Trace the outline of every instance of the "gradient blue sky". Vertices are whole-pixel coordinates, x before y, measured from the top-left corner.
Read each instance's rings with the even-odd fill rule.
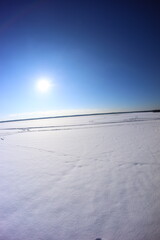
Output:
[[[80,0],[46,0],[42,1],[24,0],[6,1],[0,2],[0,117],[7,116],[11,114],[29,112],[70,109],[97,109],[120,110],[145,109],[156,108],[160,106],[160,30],[159,26],[160,18],[159,14],[160,10],[160,4],[156,1],[126,0],[128,1],[112,0]],[[36,91],[35,86],[37,79],[42,77],[47,77],[51,79],[54,85],[51,91],[47,94],[43,94]]]

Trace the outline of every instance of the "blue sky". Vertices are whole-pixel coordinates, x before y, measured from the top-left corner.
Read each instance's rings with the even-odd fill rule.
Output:
[[[159,15],[160,5],[154,1],[117,1],[111,0],[87,1],[60,0],[54,1],[50,0],[40,1],[22,0],[1,2],[0,13],[0,92],[1,96],[0,107],[0,117],[7,116],[11,114],[31,112],[37,112],[73,109],[105,109],[110,111],[119,110],[146,109],[155,108],[160,106],[160,70],[159,66],[160,60],[160,38],[159,23],[160,19]],[[48,93],[43,94],[37,91],[35,87],[36,81],[43,77],[50,79],[54,85]]]

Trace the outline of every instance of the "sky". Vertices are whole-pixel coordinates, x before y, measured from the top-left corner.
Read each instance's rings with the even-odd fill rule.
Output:
[[[160,29],[159,25],[160,19],[160,4],[156,1],[150,1],[132,0],[128,1],[112,0],[67,0],[39,0],[35,1],[31,0],[6,0],[0,2],[0,117],[5,117],[18,114],[55,111],[59,111],[73,109],[93,109],[111,111],[160,108],[160,69],[159,65],[160,61]],[[50,83],[50,88],[47,92],[40,91],[37,87],[39,79],[48,79]]]

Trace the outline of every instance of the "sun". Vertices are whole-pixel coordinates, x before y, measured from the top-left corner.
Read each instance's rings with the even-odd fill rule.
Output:
[[[47,92],[51,89],[52,85],[51,81],[48,79],[42,78],[44,79],[40,79],[37,81],[36,88],[38,91],[43,93]]]

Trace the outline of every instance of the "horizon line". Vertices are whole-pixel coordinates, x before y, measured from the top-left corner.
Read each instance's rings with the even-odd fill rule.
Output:
[[[43,120],[48,119],[61,118],[78,117],[100,115],[106,115],[121,114],[132,113],[136,113],[143,112],[141,113],[148,112],[160,112],[160,109],[151,109],[149,110],[142,110],[126,111],[110,112],[93,113],[76,114],[64,115],[51,116],[45,117],[37,117],[29,118],[15,119],[5,120],[1,120],[0,123],[17,122],[22,121]]]

